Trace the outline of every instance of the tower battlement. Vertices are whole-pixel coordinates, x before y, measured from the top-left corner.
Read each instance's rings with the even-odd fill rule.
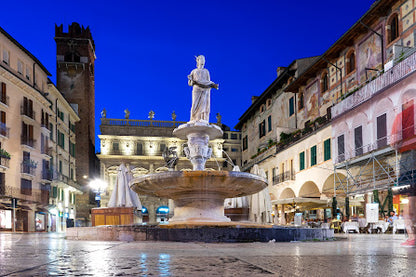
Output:
[[[70,25],[68,25],[68,32],[64,32],[63,28],[63,24],[59,25],[59,26],[55,24],[55,37],[79,38],[91,39],[89,40],[93,41],[91,33],[89,26],[85,27],[76,22],[74,22]]]

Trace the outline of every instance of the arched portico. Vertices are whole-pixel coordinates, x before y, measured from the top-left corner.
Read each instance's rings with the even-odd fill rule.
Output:
[[[320,192],[318,186],[312,181],[306,181],[301,187],[299,191],[299,197],[310,198],[320,198]]]
[[[292,189],[288,187],[289,188],[285,188],[281,193],[279,197],[279,199],[295,198],[293,197],[295,197],[295,193]]]
[[[334,195],[343,196],[345,197],[346,193],[345,189],[347,185],[347,181],[345,175],[341,173],[335,173],[337,174],[332,174],[328,176],[323,185],[322,189],[322,193],[326,198],[330,198],[334,196]]]

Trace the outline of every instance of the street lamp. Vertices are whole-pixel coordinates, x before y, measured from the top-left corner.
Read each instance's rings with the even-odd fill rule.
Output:
[[[97,207],[100,207],[100,202],[101,198],[100,194],[105,191],[107,187],[107,183],[100,179],[95,179],[91,181],[90,181],[89,185],[93,191],[94,192],[96,193],[95,199],[97,203]]]

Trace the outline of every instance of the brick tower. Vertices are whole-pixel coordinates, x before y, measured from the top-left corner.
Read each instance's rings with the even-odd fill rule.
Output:
[[[74,22],[68,28],[67,34],[63,30],[63,25],[55,26],[55,38],[57,49],[57,87],[63,95],[78,111],[80,122],[76,124],[76,174],[77,182],[83,186],[84,194],[77,197],[76,201],[77,209],[77,216],[76,222],[77,226],[87,225],[90,217],[90,208],[93,207],[94,199],[91,199],[91,193],[87,186],[89,181],[93,178],[99,176],[99,162],[95,154],[95,84],[94,78],[95,54],[95,47],[89,27],[85,28]]]

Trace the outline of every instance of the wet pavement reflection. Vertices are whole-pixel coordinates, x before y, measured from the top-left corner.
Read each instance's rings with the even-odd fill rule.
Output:
[[[62,234],[22,234],[0,233],[0,276],[370,276],[416,276],[416,248],[406,248],[399,246],[405,239],[405,235],[364,235],[354,234],[338,236],[336,241],[320,242],[264,243],[238,243],[234,244],[157,242],[120,242],[74,241],[66,240]]]

